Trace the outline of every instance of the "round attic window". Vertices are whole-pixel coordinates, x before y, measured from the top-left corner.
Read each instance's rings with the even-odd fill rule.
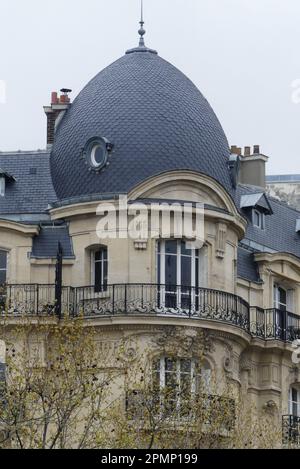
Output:
[[[98,171],[106,165],[108,156],[108,143],[106,139],[98,137],[89,140],[86,145],[84,151],[86,158],[87,162],[92,170]]]

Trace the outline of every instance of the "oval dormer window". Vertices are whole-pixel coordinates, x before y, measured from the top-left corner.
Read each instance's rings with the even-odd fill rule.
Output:
[[[108,154],[112,146],[107,140],[106,138],[96,137],[89,140],[86,145],[84,151],[85,156],[88,164],[92,170],[97,171],[101,170],[107,164]]]

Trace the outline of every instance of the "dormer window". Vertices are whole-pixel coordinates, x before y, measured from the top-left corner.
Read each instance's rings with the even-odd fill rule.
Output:
[[[274,214],[272,208],[268,198],[265,193],[250,193],[241,196],[240,208],[246,213],[249,220],[253,225],[255,227],[264,230],[266,226],[266,216]]]
[[[4,197],[5,195],[6,183],[9,182],[14,182],[15,180],[15,178],[11,175],[4,171],[0,168],[0,197]]]
[[[258,211],[260,210],[254,209],[253,208],[252,215],[252,220],[253,226],[254,226],[263,230],[265,229],[265,213]]]

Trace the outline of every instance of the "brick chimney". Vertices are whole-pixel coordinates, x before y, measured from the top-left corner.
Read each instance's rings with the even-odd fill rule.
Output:
[[[239,183],[242,184],[249,185],[261,188],[265,190],[266,186],[266,164],[268,160],[267,156],[261,153],[259,145],[254,145],[252,153],[251,147],[244,147],[244,155],[242,155],[240,159],[241,163],[239,175]]]
[[[68,108],[70,107],[71,103],[69,96],[72,90],[64,88],[60,90],[61,93],[59,97],[57,92],[51,92],[51,104],[48,106],[44,106],[44,111],[47,117],[47,148],[51,148],[54,142],[55,134],[57,128]]]

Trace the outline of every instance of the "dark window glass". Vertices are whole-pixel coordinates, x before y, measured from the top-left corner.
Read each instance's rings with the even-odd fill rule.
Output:
[[[279,295],[280,309],[286,309],[287,299],[287,294],[286,290],[283,289],[279,287],[278,292],[279,290]]]
[[[171,254],[177,254],[177,242],[176,240],[172,240],[170,241],[166,241],[165,246],[165,250],[166,254],[170,253]]]
[[[0,251],[0,284],[2,284],[6,283],[7,271],[7,252],[3,251]]]
[[[102,291],[107,289],[108,272],[107,249],[107,248],[103,248],[95,252],[95,264],[94,268],[95,276],[95,291],[98,292]]]
[[[256,210],[254,213],[254,225],[259,227],[260,225],[260,212],[259,214]]]
[[[165,361],[165,370],[168,371],[172,371],[176,370],[176,360],[170,358],[166,358]]]
[[[159,253],[157,258],[158,260],[157,270],[158,268],[158,282],[160,285],[161,281],[161,256]]]
[[[0,285],[6,283],[6,271],[4,270],[0,270]]]
[[[6,269],[7,267],[7,253],[4,251],[0,251],[0,269]]]
[[[181,253],[182,255],[186,255],[191,256],[192,254],[192,253],[191,249],[187,249],[186,246],[186,242],[182,241],[181,244]]]
[[[298,416],[298,404],[299,406],[298,399],[298,391],[294,388],[292,388],[292,412],[294,416]]]
[[[182,256],[181,259],[181,285],[184,286],[190,286],[191,284],[191,257],[186,257]]]
[[[100,165],[104,161],[105,155],[104,148],[101,146],[97,146],[96,150],[95,151],[95,159],[96,163]]]
[[[95,265],[95,286],[101,286],[102,284],[102,274],[101,269],[102,271],[102,266],[100,262],[96,262]]]
[[[177,284],[177,257],[175,256],[170,255],[166,255],[165,260],[165,282],[168,287],[168,289],[172,287],[174,288]]]

